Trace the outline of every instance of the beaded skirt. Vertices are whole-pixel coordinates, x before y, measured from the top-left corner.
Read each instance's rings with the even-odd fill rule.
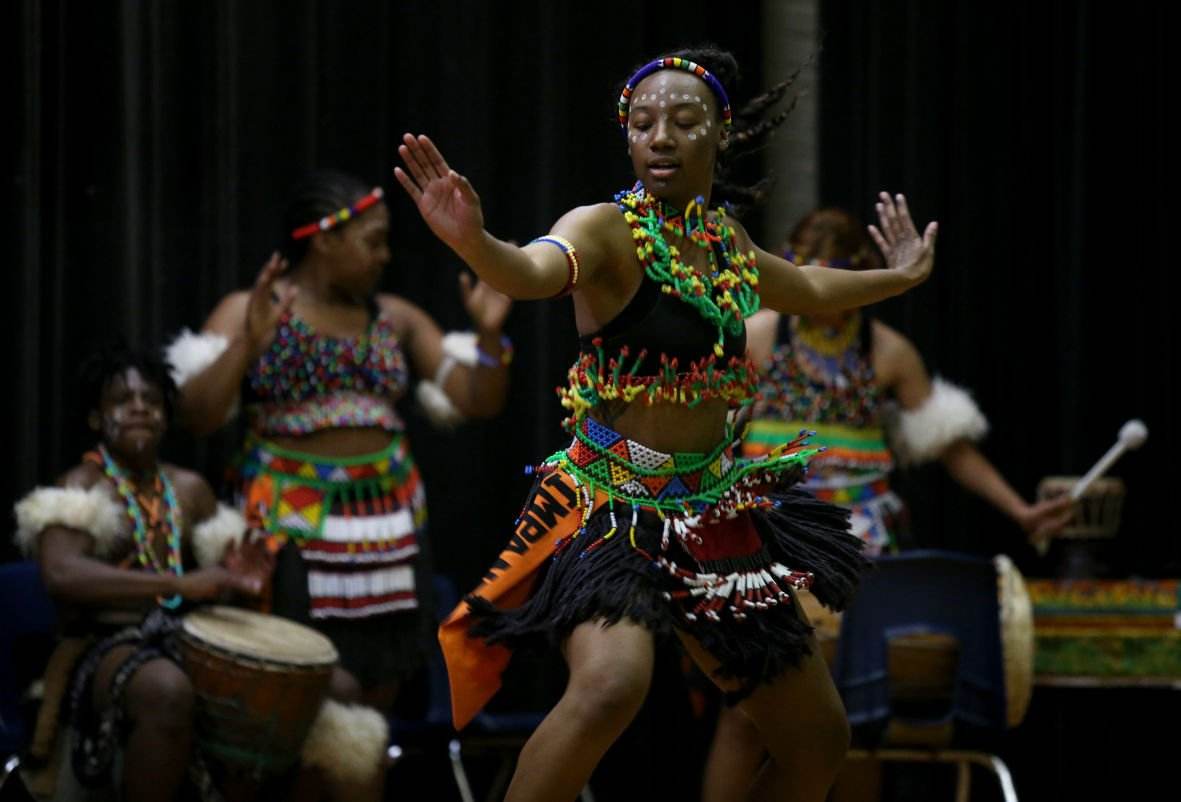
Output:
[[[848,533],[848,513],[796,488],[814,451],[801,438],[757,459],[736,458],[729,438],[708,454],[663,453],[626,438],[586,417],[577,424],[572,444],[545,461],[508,545],[479,586],[446,620],[439,633],[451,678],[455,723],[462,727],[494,693],[512,647],[561,642],[578,624],[595,619],[609,624],[628,618],[659,634],[680,630],[699,641],[720,662],[719,675],[740,680],[746,692],[795,665],[809,652],[811,629],[795,612],[791,591],[807,587],[824,604],[839,609],[848,601],[866,564],[860,541]]]

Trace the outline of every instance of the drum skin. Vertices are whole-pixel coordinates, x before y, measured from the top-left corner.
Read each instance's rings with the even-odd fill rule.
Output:
[[[196,737],[205,754],[229,766],[258,775],[286,772],[298,760],[301,747],[327,693],[337,653],[329,640],[314,630],[286,619],[231,607],[211,606],[194,611],[185,617],[180,640],[183,664],[197,695]]]

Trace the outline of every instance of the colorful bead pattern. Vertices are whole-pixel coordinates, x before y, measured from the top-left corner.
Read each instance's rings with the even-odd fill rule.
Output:
[[[621,400],[628,403],[638,400],[647,405],[661,402],[682,404],[691,408],[706,400],[721,399],[735,406],[748,403],[754,398],[759,379],[757,368],[750,360],[733,357],[726,363],[712,354],[692,363],[682,372],[676,360],[661,354],[661,366],[657,375],[637,376],[636,372],[645,359],[646,351],[641,351],[628,368],[630,352],[626,346],[615,356],[608,358],[602,348],[602,340],[594,338],[595,353],[584,353],[568,371],[568,385],[557,389],[562,405],[570,414],[563,421],[564,428],[573,432],[578,422],[600,403]]]
[[[877,384],[871,364],[861,352],[860,341],[861,315],[854,315],[848,328],[834,333],[826,333],[818,327],[810,327],[802,323],[794,327],[791,342],[776,345],[758,388],[759,399],[754,416],[785,421],[803,421],[809,424],[839,424],[859,427],[880,426],[881,391]]]
[[[676,57],[669,57],[652,61],[638,69],[626,82],[618,102],[618,118],[621,128],[626,132],[630,110],[630,99],[637,85],[648,76],[658,71],[666,69],[681,69],[696,76],[707,84],[717,97],[721,106],[721,120],[727,130],[732,126],[732,113],[727,93],[718,79],[703,67],[689,60]]]
[[[736,249],[733,228],[725,223],[725,210],[719,206],[712,219],[703,206],[703,197],[696,198],[683,213],[663,203],[648,192],[640,181],[630,190],[618,193],[615,199],[631,229],[638,259],[648,277],[662,284],[662,291],[694,307],[703,318],[717,327],[718,335],[714,351],[719,358],[723,356],[726,335],[739,336],[744,332],[744,321],[759,310],[758,273],[754,251],[743,253]],[[689,241],[707,254],[710,272],[703,274],[681,260],[679,250],[667,241],[665,232]]]
[[[588,417],[580,423],[570,447],[553,455],[537,469],[541,472],[562,472],[573,482],[581,523],[575,533],[556,544],[557,553],[569,548],[581,548],[582,557],[604,546],[621,532],[627,532],[628,545],[660,571],[669,574],[681,589],[668,592],[689,621],[702,617],[716,622],[724,611],[740,621],[751,611],[790,601],[789,589],[809,588],[814,576],[767,559],[752,528],[747,533],[748,554],[732,556],[730,570],[719,572],[679,564],[667,555],[674,537],[690,555],[700,553],[722,528],[750,526],[741,513],[775,506],[766,495],[785,472],[803,471],[817,449],[807,448],[804,435],[761,458],[752,460],[733,457],[729,432],[717,449],[707,454],[660,452],[628,439]],[[636,527],[641,511],[655,512],[663,523],[658,554],[647,553],[636,542]],[[605,506],[611,526],[602,534],[591,538],[586,531],[592,512]]]
[[[375,187],[371,192],[361,198],[350,206],[341,209],[316,221],[292,230],[292,239],[297,240],[312,236],[323,231],[327,231],[355,217],[378,203],[384,196],[383,190],[379,187]]]
[[[251,432],[262,435],[300,435],[331,428],[378,428],[391,432],[404,431],[404,424],[393,403],[387,398],[368,394],[342,391],[323,396],[318,396],[294,402],[252,404],[247,410]]]
[[[536,238],[530,243],[547,243],[558,247],[563,253],[567,261],[568,269],[568,277],[565,286],[551,298],[555,299],[563,297],[573,292],[579,279],[580,267],[576,250],[570,241],[562,237],[554,235],[549,235]]]
[[[337,411],[342,413],[360,395],[372,395],[393,402],[405,391],[409,378],[405,357],[391,322],[379,314],[366,333],[354,338],[336,338],[319,335],[290,311],[281,318],[275,340],[249,372],[247,381],[253,402],[265,404],[291,404],[343,394],[344,399]],[[330,403],[324,410],[311,409],[307,421],[292,421],[292,425],[313,427],[306,430],[293,430],[286,433],[302,433],[332,427],[334,416],[319,414],[332,408]],[[362,419],[377,409],[373,407],[360,413]]]
[[[183,575],[181,528],[178,505],[173,486],[163,469],[158,467],[152,482],[152,494],[145,493],[136,486],[109,453],[104,445],[100,444],[98,450],[103,472],[114,484],[123,502],[132,525],[132,533],[137,560],[142,567],[159,574],[172,573],[177,576]],[[153,543],[166,527],[167,542],[166,568],[160,564]],[[169,598],[158,598],[159,604],[170,609],[176,609],[182,602],[182,596],[175,595]],[[158,505],[163,502],[164,514],[160,516]]]

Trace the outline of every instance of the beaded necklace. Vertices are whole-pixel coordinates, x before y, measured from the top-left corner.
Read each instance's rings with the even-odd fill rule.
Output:
[[[637,256],[647,276],[661,284],[662,291],[694,307],[705,320],[716,326],[719,335],[713,350],[718,358],[723,357],[725,335],[737,336],[742,333],[745,319],[759,310],[758,273],[754,251],[743,253],[735,248],[733,228],[725,223],[725,210],[719,206],[713,220],[707,214],[700,196],[689,204],[683,213],[663,203],[650,194],[640,181],[629,190],[618,193],[615,198],[632,230]],[[678,249],[665,239],[665,231],[687,240],[706,252],[710,271],[703,274],[683,262]]]
[[[162,469],[158,467],[154,483],[158,497],[163,500],[168,530],[168,544],[167,567],[162,567],[152,547],[143,507],[135,486],[120,466],[115,462],[104,445],[100,444],[98,449],[101,457],[104,474],[111,479],[124,503],[127,513],[133,524],[133,536],[139,564],[160,574],[171,572],[177,576],[183,575],[181,544],[181,528],[179,520],[179,508],[172,483]],[[182,601],[180,594],[167,598],[158,598],[159,604],[170,609],[176,609]]]

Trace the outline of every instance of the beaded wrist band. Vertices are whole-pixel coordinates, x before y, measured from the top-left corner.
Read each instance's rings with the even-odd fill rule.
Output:
[[[482,350],[477,343],[476,350],[477,360],[480,365],[493,368],[500,367],[506,367],[511,364],[513,357],[513,345],[507,336],[502,335],[500,339],[501,353],[498,358]]]
[[[553,245],[561,250],[566,258],[568,266],[568,277],[565,286],[557,293],[550,298],[555,299],[563,297],[573,292],[579,279],[580,269],[576,250],[572,243],[562,237],[554,235],[548,235],[533,239],[530,244],[541,242]]]
[[[358,200],[353,204],[318,220],[295,229],[291,235],[294,240],[302,239],[323,231],[327,231],[353,218],[373,206],[381,200],[384,194],[383,190],[379,187],[375,187],[371,192]]]

